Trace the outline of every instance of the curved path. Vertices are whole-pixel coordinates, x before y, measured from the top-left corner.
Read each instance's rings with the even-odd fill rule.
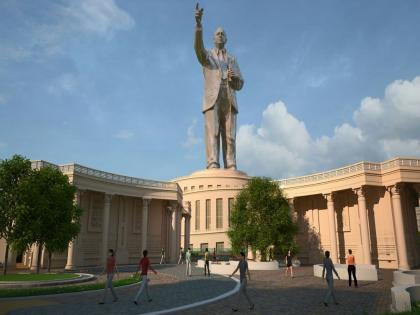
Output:
[[[321,303],[326,291],[326,284],[322,279],[314,277],[312,266],[303,266],[295,269],[295,278],[284,277],[284,269],[273,271],[251,271],[251,280],[248,284],[248,293],[256,306],[254,311],[249,311],[243,298],[241,298],[240,313],[249,314],[332,314],[352,315],[357,314],[382,314],[388,311],[391,303],[390,289],[392,285],[392,270],[379,269],[379,281],[375,282],[360,281],[359,288],[349,288],[346,280],[335,281],[337,299],[341,304],[326,307]],[[132,299],[138,289],[138,285],[116,289],[120,299],[117,303],[108,302],[105,306],[96,304],[102,297],[101,291],[56,296],[40,297],[0,301],[0,314],[100,314],[142,314],[171,308],[218,296],[234,288],[237,284],[230,279],[216,275],[209,278],[202,277],[202,269],[193,269],[196,276],[189,278],[184,277],[184,265],[180,266],[160,266],[156,268],[162,272],[156,276],[151,274],[151,294],[154,300],[149,304],[143,296],[139,306],[133,304]],[[237,304],[237,298],[233,296],[220,301],[187,310],[178,311],[172,314],[186,315],[232,314],[231,308]],[[133,267],[124,267],[126,272],[133,271]]]
[[[108,291],[108,301],[104,306],[97,303],[102,299],[103,291],[90,291],[59,295],[41,296],[26,298],[9,299],[0,301],[0,308],[7,312],[2,313],[11,315],[24,314],[87,314],[91,315],[98,314],[138,314],[151,313],[195,303],[217,297],[235,289],[236,281],[216,274],[206,278],[202,274],[202,269],[193,268],[193,277],[185,277],[185,265],[164,265],[155,267],[159,275],[150,274],[150,291],[153,301],[149,303],[143,294],[137,307],[132,301],[139,287],[138,285],[115,288],[119,299],[116,303],[111,301],[111,295]],[[134,267],[126,267],[121,271],[132,271]]]

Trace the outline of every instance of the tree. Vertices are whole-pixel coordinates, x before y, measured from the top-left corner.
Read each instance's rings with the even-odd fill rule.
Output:
[[[19,193],[21,184],[24,180],[30,176],[31,172],[31,162],[23,157],[15,154],[11,159],[7,159],[0,161],[0,238],[4,238],[6,242],[5,259],[3,272],[4,276],[7,272],[8,258],[9,249],[15,240],[21,237],[19,233],[20,230],[16,223],[16,217],[18,214],[24,207],[20,200],[21,200]]]
[[[283,253],[290,249],[297,250],[294,238],[297,232],[297,226],[292,220],[288,203],[277,184],[268,178],[254,177],[249,182],[247,186],[237,195],[231,216],[231,227],[228,233],[232,246],[233,251],[237,252],[250,246],[255,250],[260,250],[263,262],[266,258],[269,246],[274,245],[276,249],[280,249]]]
[[[82,210],[77,206],[73,202],[76,191],[76,187],[69,183],[67,176],[62,174],[58,169],[48,167],[44,167],[39,170],[34,171],[32,175],[23,182],[22,189],[23,204],[26,205],[25,210],[20,212],[16,220],[23,235],[16,244],[20,247],[28,247],[35,243],[39,248],[37,260],[37,274],[39,272],[42,247],[45,246],[49,253],[49,269],[51,264],[51,254],[55,251],[63,251],[67,249],[68,243],[76,237],[80,230],[80,221]]]

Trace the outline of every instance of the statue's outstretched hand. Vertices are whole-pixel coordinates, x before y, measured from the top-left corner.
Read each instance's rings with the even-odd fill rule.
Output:
[[[197,26],[201,26],[201,21],[203,13],[203,8],[201,8],[199,7],[199,3],[196,4],[195,14],[196,24]]]

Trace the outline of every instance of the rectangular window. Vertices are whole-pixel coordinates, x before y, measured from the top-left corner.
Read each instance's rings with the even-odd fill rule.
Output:
[[[223,228],[223,200],[222,198],[218,198],[217,200],[216,198],[216,228],[218,229]]]
[[[233,210],[233,208],[234,198],[229,198],[228,201],[228,218],[229,222],[228,223],[230,228],[231,224],[231,214]]]
[[[200,250],[203,254],[204,253],[206,248],[208,248],[208,243],[201,243],[200,246]]]
[[[211,201],[210,199],[206,199],[206,229],[210,229],[211,221]]]
[[[223,253],[224,249],[224,242],[216,242],[216,253]]]
[[[196,200],[195,205],[195,229],[196,231],[200,230],[200,200]]]

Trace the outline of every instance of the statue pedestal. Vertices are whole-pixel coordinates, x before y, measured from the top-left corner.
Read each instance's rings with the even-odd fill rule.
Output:
[[[219,169],[207,169],[194,172],[188,176],[182,177],[175,179],[183,191],[183,198],[184,202],[191,202],[191,211],[190,245],[196,250],[208,248],[212,257],[214,247],[217,248],[219,254],[224,249],[230,249],[230,241],[227,235],[229,228],[229,217],[235,197],[249,181],[249,177],[246,173],[237,170]],[[182,238],[181,244],[183,244],[183,233],[180,238]]]

